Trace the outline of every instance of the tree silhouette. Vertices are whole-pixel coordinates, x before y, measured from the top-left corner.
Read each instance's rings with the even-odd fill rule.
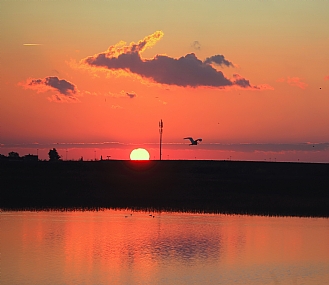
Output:
[[[49,156],[49,160],[52,161],[56,161],[60,160],[60,157],[56,149],[57,148],[52,148],[54,149],[49,150],[48,154]]]
[[[14,151],[10,152],[9,151],[8,156],[10,158],[19,158],[19,154],[16,152],[12,152]]]

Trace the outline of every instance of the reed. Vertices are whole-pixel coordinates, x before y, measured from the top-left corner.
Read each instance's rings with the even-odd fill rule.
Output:
[[[285,216],[329,217],[329,164],[226,161],[108,161],[88,162],[72,161],[48,162],[0,161],[0,209],[5,210],[100,210],[108,208],[151,209],[155,211],[180,211],[204,213],[243,214],[256,215]]]

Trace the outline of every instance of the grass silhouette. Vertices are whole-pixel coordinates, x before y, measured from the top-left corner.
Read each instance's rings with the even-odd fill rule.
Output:
[[[329,164],[272,162],[205,161],[119,161],[91,161],[87,162],[73,161],[46,162],[0,161],[0,209],[6,210],[61,209],[86,209],[119,208],[142,209],[161,211],[176,211],[283,216],[329,217]]]

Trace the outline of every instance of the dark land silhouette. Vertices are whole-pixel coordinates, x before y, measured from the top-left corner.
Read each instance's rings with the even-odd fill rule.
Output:
[[[311,163],[220,161],[129,161],[107,160],[105,161],[58,161],[54,162],[46,161],[31,162],[23,161],[0,161],[0,209],[5,210],[51,210],[80,209],[125,208],[140,210],[202,212],[215,213],[293,216],[329,217],[329,164]]]

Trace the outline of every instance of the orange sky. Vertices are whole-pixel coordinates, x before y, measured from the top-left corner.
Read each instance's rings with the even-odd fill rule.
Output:
[[[83,156],[87,160],[109,155],[115,159],[128,159],[132,148],[143,147],[149,150],[151,159],[158,159],[158,123],[161,118],[164,122],[163,157],[171,159],[227,159],[268,160],[329,162],[329,54],[329,21],[327,14],[329,3],[325,1],[181,1],[98,1],[31,1],[2,1],[0,12],[3,33],[1,37],[0,94],[0,153],[6,155],[11,151],[18,151],[20,155],[37,152],[42,159],[46,159],[49,148],[57,147],[63,158],[77,159]],[[202,144],[190,147],[183,137],[203,138]]]

